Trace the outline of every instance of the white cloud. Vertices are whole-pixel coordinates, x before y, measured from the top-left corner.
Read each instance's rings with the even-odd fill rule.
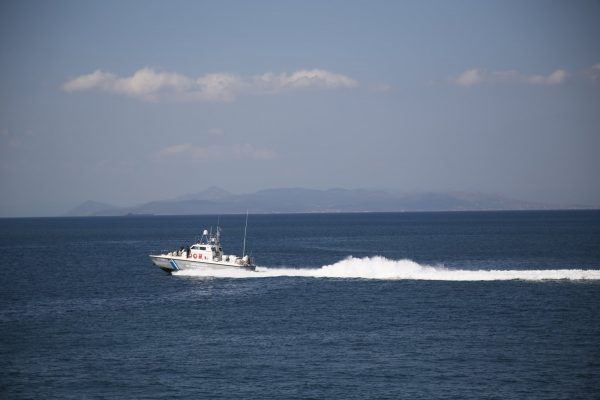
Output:
[[[483,81],[483,72],[479,69],[472,69],[464,71],[461,75],[454,79],[454,83],[463,86],[470,86],[478,84]]]
[[[600,63],[597,63],[587,70],[586,75],[594,82],[600,82]]]
[[[185,144],[178,144],[164,148],[158,152],[159,158],[166,158],[181,157],[201,161],[221,161],[225,162],[233,160],[266,160],[276,158],[276,154],[271,149],[254,146],[250,144],[219,145],[213,144],[205,146],[198,146],[187,143]]]
[[[324,70],[314,69],[312,70],[300,70],[290,74],[281,74],[277,75],[272,73],[267,73],[253,78],[253,84],[256,89],[261,89],[273,92],[278,92],[284,90],[288,90],[308,88],[320,88],[324,89],[343,88],[352,88],[358,85],[356,81],[344,75],[334,73]]]
[[[197,88],[190,93],[191,96],[200,100],[217,101],[229,101],[233,100],[235,96],[235,92],[239,90],[242,86],[242,82],[240,78],[230,74],[220,73],[213,73],[202,76],[196,79]]]
[[[189,78],[175,73],[157,72],[149,68],[144,68],[135,72],[131,77],[125,78],[120,78],[115,81],[113,88],[114,91],[135,97],[139,97],[151,99],[156,99],[163,91],[172,91],[176,93],[180,93],[190,89],[193,84]]]
[[[62,89],[69,92],[92,90],[99,90],[141,98],[147,100],[156,100],[162,95],[169,92],[174,93],[184,93],[193,87],[193,81],[182,75],[174,73],[162,72],[157,72],[150,68],[142,68],[134,73],[131,77],[120,78],[114,74],[105,72],[98,70],[90,74],[80,76],[63,84]]]
[[[451,79],[451,82],[457,85],[467,87],[482,84],[516,84],[539,85],[555,85],[563,83],[567,80],[569,74],[565,71],[561,69],[556,70],[548,75],[532,74],[534,75],[527,75],[515,70],[491,71],[479,68],[474,68],[465,71],[455,78]]]
[[[80,76],[68,81],[62,85],[62,89],[67,92],[87,91],[96,90],[125,95],[146,100],[156,100],[167,98],[182,100],[221,101],[233,101],[238,94],[258,95],[263,94],[273,94],[285,91],[304,89],[327,89],[350,88],[356,87],[359,83],[347,76],[320,69],[306,70],[300,70],[289,74],[285,73],[279,74],[267,73],[246,78],[226,73],[212,73],[195,78],[191,78],[177,73],[156,71],[147,67],[139,70],[129,77],[119,77],[115,74],[98,70],[90,74]]]
[[[80,76],[67,82],[62,86],[63,90],[70,92],[88,90],[97,88],[105,90],[110,90],[117,78],[114,74],[106,73],[100,70],[97,70],[90,74]]]
[[[541,85],[555,85],[560,84],[565,82],[568,76],[567,72],[559,69],[546,76],[540,75],[533,75],[525,77],[527,83]]]

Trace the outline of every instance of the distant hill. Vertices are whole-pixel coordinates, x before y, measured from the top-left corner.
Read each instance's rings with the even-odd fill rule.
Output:
[[[231,193],[219,187],[215,186],[211,186],[211,187],[199,192],[187,194],[175,198],[175,200],[185,201],[192,200],[220,200],[225,199],[232,196]]]
[[[338,189],[320,190],[300,188],[267,189],[248,194],[232,194],[220,188],[213,186],[201,192],[183,195],[170,200],[153,201],[130,207],[117,207],[99,202],[87,201],[71,210],[65,215],[72,216],[108,216],[149,214],[158,215],[226,214],[245,213],[248,209],[253,213],[268,213],[371,212],[434,211],[518,210],[535,210],[557,208],[542,204],[511,199],[500,195],[456,192],[440,193],[396,194],[381,190],[352,189]]]

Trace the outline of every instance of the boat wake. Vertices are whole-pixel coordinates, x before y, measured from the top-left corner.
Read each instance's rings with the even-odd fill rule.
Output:
[[[565,269],[543,270],[478,270],[452,269],[441,266],[422,265],[408,259],[398,260],[391,260],[380,256],[359,258],[349,257],[334,264],[323,266],[319,268],[279,268],[257,267],[255,272],[236,268],[217,270],[186,270],[174,272],[173,275],[183,276],[223,278],[251,278],[284,277],[344,278],[387,280],[424,280],[447,281],[476,281],[521,280],[533,281],[550,280],[600,280],[600,270]]]

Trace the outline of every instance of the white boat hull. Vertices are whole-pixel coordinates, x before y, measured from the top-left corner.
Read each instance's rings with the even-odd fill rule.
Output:
[[[154,264],[163,270],[169,273],[175,272],[181,270],[195,270],[218,269],[224,269],[239,268],[254,271],[256,267],[253,265],[241,265],[234,262],[216,261],[212,261],[206,260],[200,261],[180,256],[158,255],[151,255],[149,256]]]

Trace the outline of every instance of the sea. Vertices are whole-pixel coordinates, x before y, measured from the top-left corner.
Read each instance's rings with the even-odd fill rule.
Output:
[[[232,270],[166,273],[152,264],[148,256],[194,243],[204,229],[222,228],[222,244],[226,254],[242,253],[246,215],[200,216],[138,216],[82,218],[26,218],[0,219],[0,398],[12,399],[600,399],[600,211],[461,212],[249,215],[245,251],[255,259],[257,271]]]

